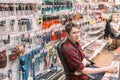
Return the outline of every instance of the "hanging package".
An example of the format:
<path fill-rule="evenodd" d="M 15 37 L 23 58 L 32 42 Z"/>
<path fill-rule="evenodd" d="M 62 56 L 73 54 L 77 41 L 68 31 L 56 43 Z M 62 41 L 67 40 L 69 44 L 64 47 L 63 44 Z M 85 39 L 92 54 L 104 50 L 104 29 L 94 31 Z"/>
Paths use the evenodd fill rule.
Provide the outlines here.
<path fill-rule="evenodd" d="M 18 80 L 28 80 L 28 55 L 26 54 L 27 55 L 19 56 L 19 62 L 20 60 L 19 65 L 19 73 L 20 79 Z"/>
<path fill-rule="evenodd" d="M 9 44 L 10 42 L 10 36 L 8 34 L 8 39 L 5 39 L 3 40 L 4 44 Z"/>
<path fill-rule="evenodd" d="M 28 19 L 27 21 L 26 19 L 27 31 L 32 30 L 32 28 L 31 21 L 33 20 Z"/>
<path fill-rule="evenodd" d="M 20 54 L 20 51 L 19 46 L 17 46 L 11 50 L 12 54 L 9 55 L 9 58 L 12 62 L 12 60 L 16 60 Z"/>
<path fill-rule="evenodd" d="M 10 61 L 15 60 L 17 59 L 18 55 L 16 52 L 16 50 L 12 50 L 14 51 L 10 51 L 13 53 L 9 55 L 9 57 Z"/>
<path fill-rule="evenodd" d="M 0 68 L 2 68 L 6 67 L 7 63 L 7 61 L 6 50 L 2 50 L 4 51 L 0 52 Z"/>
<path fill-rule="evenodd" d="M 19 55 L 12 53 L 14 54 L 10 54 L 9 57 L 10 60 L 16 60 L 18 56 Z"/>

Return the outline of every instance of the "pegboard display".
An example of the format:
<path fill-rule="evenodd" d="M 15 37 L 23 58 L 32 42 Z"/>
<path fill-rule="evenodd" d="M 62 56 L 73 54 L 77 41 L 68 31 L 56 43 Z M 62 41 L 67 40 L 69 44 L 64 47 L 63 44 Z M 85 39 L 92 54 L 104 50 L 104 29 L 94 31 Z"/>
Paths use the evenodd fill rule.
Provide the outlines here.
<path fill-rule="evenodd" d="M 80 5 L 76 0 L 22 0 L 0 0 L 0 80 L 42 80 L 40 79 L 48 80 L 46 79 L 53 80 L 64 80 L 65 78 L 64 71 L 60 62 L 57 52 L 55 48 L 55 44 L 59 41 L 65 38 L 66 38 L 66 33 L 64 29 L 65 25 L 71 21 L 75 23 L 81 28 L 80 37 L 80 41 L 83 49 L 89 49 L 90 48 L 86 46 L 88 46 L 94 42 L 97 44 L 96 40 L 103 34 L 104 24 L 101 17 L 101 13 L 100 13 L 96 11 L 97 9 L 102 10 L 105 8 L 101 5 L 95 3 L 99 0 L 90 0 L 90 3 L 94 3 L 95 4 L 90 4 L 89 5 L 88 0 L 82 0 Z M 120 7 L 116 6 L 115 8 L 116 10 Z M 87 50 L 86 51 L 87 54 Z"/>

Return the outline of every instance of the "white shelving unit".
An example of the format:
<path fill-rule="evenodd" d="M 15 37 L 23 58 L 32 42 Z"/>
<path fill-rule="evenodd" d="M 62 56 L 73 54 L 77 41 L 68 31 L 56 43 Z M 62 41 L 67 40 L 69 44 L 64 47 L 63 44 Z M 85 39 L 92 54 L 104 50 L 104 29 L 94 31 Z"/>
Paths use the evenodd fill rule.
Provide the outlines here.
<path fill-rule="evenodd" d="M 93 56 L 90 57 L 90 61 L 91 60 L 96 57 L 96 55 L 100 54 L 101 52 L 105 47 L 107 43 L 107 41 L 103 42 L 105 43 L 101 43 L 102 45 L 98 48 L 100 49 L 97 49 L 93 52 L 95 53 L 90 54 Z"/>
<path fill-rule="evenodd" d="M 92 40 L 92 41 L 82 46 L 82 50 L 83 49 L 93 43 L 95 40 Z"/>

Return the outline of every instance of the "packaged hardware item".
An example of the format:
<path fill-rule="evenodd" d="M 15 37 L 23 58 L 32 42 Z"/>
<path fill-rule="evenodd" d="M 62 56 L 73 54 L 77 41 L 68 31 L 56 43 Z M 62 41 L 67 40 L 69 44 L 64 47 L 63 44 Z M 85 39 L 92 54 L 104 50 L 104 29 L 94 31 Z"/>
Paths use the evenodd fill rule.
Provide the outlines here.
<path fill-rule="evenodd" d="M 4 51 L 0 52 L 0 68 L 2 68 L 6 67 L 7 63 L 7 61 L 6 50 L 2 50 Z"/>

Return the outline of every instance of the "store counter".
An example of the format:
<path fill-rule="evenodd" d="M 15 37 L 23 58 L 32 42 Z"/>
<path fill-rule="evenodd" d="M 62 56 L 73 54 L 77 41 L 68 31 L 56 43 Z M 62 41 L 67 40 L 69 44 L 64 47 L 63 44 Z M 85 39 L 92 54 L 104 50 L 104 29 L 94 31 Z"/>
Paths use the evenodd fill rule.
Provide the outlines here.
<path fill-rule="evenodd" d="M 115 55 L 115 57 L 112 62 L 111 65 L 116 65 L 118 69 L 118 71 L 114 73 L 110 73 L 106 72 L 102 79 L 103 80 L 120 80 L 120 47 L 114 51 L 113 52 Z"/>

